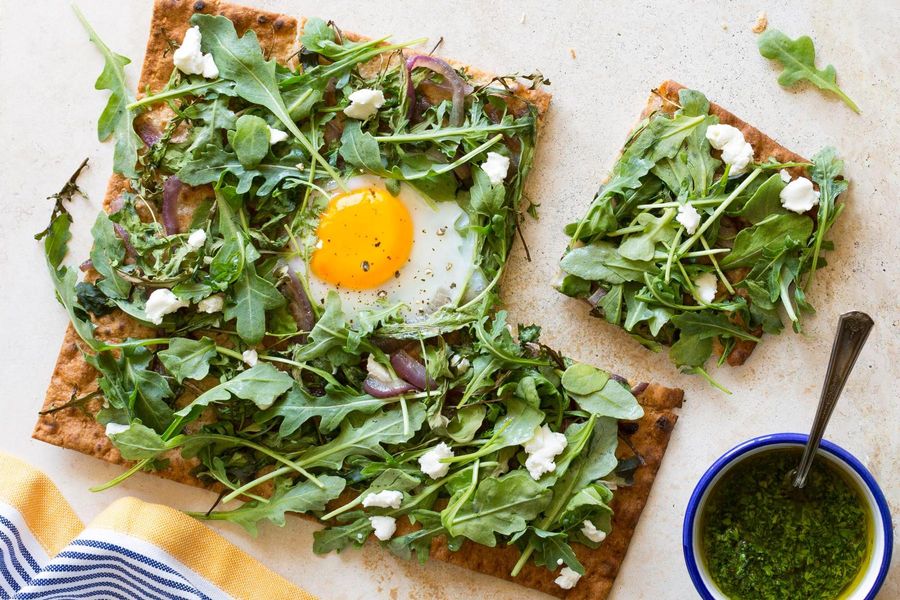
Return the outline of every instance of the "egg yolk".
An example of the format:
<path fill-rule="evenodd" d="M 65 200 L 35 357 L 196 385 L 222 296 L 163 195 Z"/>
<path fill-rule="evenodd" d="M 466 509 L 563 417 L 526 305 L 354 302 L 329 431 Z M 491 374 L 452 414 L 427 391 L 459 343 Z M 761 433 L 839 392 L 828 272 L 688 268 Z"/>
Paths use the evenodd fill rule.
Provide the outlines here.
<path fill-rule="evenodd" d="M 310 262 L 310 268 L 317 277 L 333 285 L 348 289 L 359 290 L 374 288 L 394 277 L 408 260 L 412 249 L 413 237 L 412 219 L 406 206 L 397 198 L 385 190 L 374 188 L 363 188 L 333 196 L 321 214 L 317 232 L 318 241 Z"/>

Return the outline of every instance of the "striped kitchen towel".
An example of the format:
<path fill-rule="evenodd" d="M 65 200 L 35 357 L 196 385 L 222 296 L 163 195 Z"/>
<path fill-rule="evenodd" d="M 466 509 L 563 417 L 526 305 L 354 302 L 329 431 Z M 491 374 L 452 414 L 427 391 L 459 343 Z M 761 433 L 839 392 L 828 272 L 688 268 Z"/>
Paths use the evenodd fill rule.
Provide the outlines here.
<path fill-rule="evenodd" d="M 184 599 L 313 600 L 312 596 L 277 575 L 197 521 L 173 509 L 132 498 L 123 498 L 113 503 L 85 528 L 57 488 L 44 474 L 15 458 L 0 453 L 0 598 L 13 600 L 40 599 L 141 600 Z"/>

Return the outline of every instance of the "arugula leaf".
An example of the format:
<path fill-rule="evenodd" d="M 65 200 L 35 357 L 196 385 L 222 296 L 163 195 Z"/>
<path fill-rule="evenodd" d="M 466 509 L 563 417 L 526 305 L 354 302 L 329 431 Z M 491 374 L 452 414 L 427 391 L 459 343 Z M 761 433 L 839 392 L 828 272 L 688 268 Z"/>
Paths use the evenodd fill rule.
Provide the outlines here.
<path fill-rule="evenodd" d="M 815 69 L 815 51 L 813 43 L 809 36 L 801 36 L 794 41 L 779 30 L 770 29 L 761 35 L 758 40 L 758 48 L 763 57 L 780 62 L 784 68 L 777 82 L 784 87 L 790 87 L 802 80 L 806 80 L 822 90 L 831 92 L 838 96 L 842 101 L 856 113 L 860 113 L 860 108 L 836 85 L 836 72 L 834 67 L 830 64 L 822 70 Z"/>
<path fill-rule="evenodd" d="M 712 156 L 710 144 L 706 138 L 706 131 L 709 125 L 713 124 L 718 120 L 714 117 L 707 117 L 686 139 L 685 163 L 691 182 L 690 191 L 696 196 L 705 196 L 713 181 L 715 172 L 720 168 L 721 162 Z M 678 92 L 681 105 L 680 113 L 690 116 L 704 116 L 709 114 L 709 102 L 703 94 L 695 90 L 683 89 Z"/>
<path fill-rule="evenodd" d="M 325 310 L 308 335 L 309 340 L 307 344 L 296 349 L 294 355 L 295 360 L 307 361 L 321 357 L 333 350 L 341 347 L 348 343 L 350 335 L 346 318 L 341 307 L 340 296 L 333 290 L 329 290 L 325 300 Z"/>
<path fill-rule="evenodd" d="M 173 393 L 166 379 L 161 375 L 149 367 L 153 356 L 149 350 L 143 346 L 125 347 L 122 353 L 122 371 L 125 382 L 131 386 L 132 408 L 135 416 L 158 432 L 164 431 L 171 422 L 173 414 L 166 400 L 173 397 Z"/>
<path fill-rule="evenodd" d="M 482 405 L 469 405 L 457 410 L 456 413 L 446 426 L 447 435 L 453 440 L 458 443 L 467 443 L 472 441 L 480 428 L 482 427 L 486 413 L 486 408 Z"/>
<path fill-rule="evenodd" d="M 615 419 L 603 417 L 585 423 L 572 424 L 565 432 L 569 443 L 563 456 L 557 462 L 557 471 L 564 462 L 570 462 L 563 475 L 547 479 L 551 486 L 551 502 L 544 508 L 543 517 L 538 520 L 534 530 L 555 531 L 572 498 L 589 485 L 613 471 L 618 463 L 615 453 L 618 442 L 618 427 Z M 511 574 L 516 576 L 535 549 L 543 545 L 539 536 L 533 534 L 528 537 L 528 542 Z M 583 449 L 582 444 L 574 442 L 576 438 L 582 438 L 585 433 L 590 435 L 587 448 Z"/>
<path fill-rule="evenodd" d="M 347 416 L 354 412 L 370 414 L 385 406 L 385 401 L 366 394 L 356 395 L 346 389 L 329 384 L 325 387 L 325 396 L 314 396 L 300 386 L 295 384 L 282 399 L 258 417 L 258 422 L 265 422 L 273 418 L 283 417 L 279 429 L 279 436 L 286 437 L 291 435 L 312 417 L 321 417 L 318 426 L 320 431 L 328 433 L 336 429 Z"/>
<path fill-rule="evenodd" d="M 267 520 L 280 527 L 284 527 L 286 513 L 291 512 L 299 514 L 324 511 L 328 502 L 339 497 L 345 488 L 346 482 L 343 478 L 330 475 L 321 475 L 317 477 L 324 487 L 316 486 L 312 481 L 302 481 L 292 485 L 282 479 L 276 484 L 275 490 L 271 497 L 264 501 L 255 500 L 244 503 L 241 507 L 228 511 L 217 511 L 201 517 L 206 519 L 228 521 L 239 525 L 255 537 L 258 533 L 258 525 L 260 521 Z"/>
<path fill-rule="evenodd" d="M 200 380 L 206 377 L 209 372 L 211 360 L 217 355 L 215 342 L 206 336 L 199 340 L 184 338 L 172 338 L 167 349 L 159 352 L 157 355 L 161 362 L 177 381 L 181 383 L 186 379 Z"/>
<path fill-rule="evenodd" d="M 361 122 L 356 120 L 348 120 L 342 133 L 339 154 L 349 164 L 375 174 L 385 173 L 379 148 L 378 143 L 372 135 L 361 130 Z"/>
<path fill-rule="evenodd" d="M 487 479 L 481 482 L 471 500 L 463 504 L 452 518 L 447 518 L 448 510 L 442 511 L 442 523 L 450 535 L 466 537 L 485 546 L 494 547 L 497 543 L 495 534 L 510 535 L 524 530 L 528 520 L 534 519 L 550 502 L 550 492 L 523 470 L 516 470 L 502 477 Z M 451 506 L 461 492 L 450 499 Z"/>
<path fill-rule="evenodd" d="M 270 144 L 270 132 L 268 124 L 258 116 L 245 114 L 239 117 L 236 122 L 236 129 L 233 136 L 230 136 L 230 142 L 242 166 L 246 169 L 254 169 L 268 155 Z"/>
<path fill-rule="evenodd" d="M 223 174 L 232 174 L 238 179 L 235 190 L 238 194 L 244 194 L 251 190 L 257 179 L 262 177 L 262 182 L 255 191 L 257 196 L 268 196 L 281 184 L 300 177 L 301 173 L 297 167 L 304 157 L 298 149 L 293 149 L 280 158 L 269 154 L 264 161 L 257 164 L 252 168 L 246 168 L 237 155 L 216 144 L 209 144 L 195 153 L 191 159 L 186 161 L 178 173 L 179 178 L 188 185 L 197 186 L 219 181 Z"/>
<path fill-rule="evenodd" d="M 597 308 L 608 322 L 617 325 L 621 323 L 622 319 L 622 304 L 624 289 L 624 285 L 613 285 L 600 300 L 597 305 Z"/>
<path fill-rule="evenodd" d="M 645 226 L 644 231 L 637 235 L 632 235 L 626 238 L 618 248 L 618 254 L 626 259 L 636 261 L 651 261 L 654 257 L 657 242 L 673 238 L 674 230 L 672 223 L 675 213 L 671 208 L 658 218 L 648 213 L 643 213 L 638 216 L 637 224 Z"/>
<path fill-rule="evenodd" d="M 611 417 L 619 419 L 634 420 L 641 418 L 645 413 L 628 388 L 615 380 L 609 379 L 601 389 L 585 394 L 569 393 L 582 410 L 599 417 Z"/>
<path fill-rule="evenodd" d="M 343 422 L 340 432 L 331 442 L 306 451 L 296 461 L 306 467 L 321 467 L 335 469 L 340 469 L 344 459 L 352 454 L 362 456 L 383 455 L 385 451 L 381 444 L 399 444 L 407 441 L 418 431 L 425 419 L 425 409 L 419 401 L 410 405 L 407 418 L 400 408 L 377 412 L 357 426 L 347 421 Z"/>
<path fill-rule="evenodd" d="M 266 409 L 274 403 L 276 398 L 292 387 L 293 379 L 287 374 L 274 368 L 271 364 L 261 362 L 253 367 L 240 373 L 231 379 L 227 380 L 208 390 L 196 398 L 189 404 L 174 414 L 189 419 L 196 418 L 208 404 L 227 401 L 233 395 L 245 400 L 250 400 L 261 409 Z"/>
<path fill-rule="evenodd" d="M 589 394 L 602 390 L 610 378 L 609 373 L 589 365 L 582 363 L 574 363 L 566 369 L 561 378 L 561 384 L 569 393 L 582 395 Z"/>
<path fill-rule="evenodd" d="M 64 210 L 54 215 L 48 227 L 43 233 L 45 258 L 57 299 L 66 310 L 73 327 L 78 335 L 89 347 L 96 348 L 101 344 L 94 336 L 94 326 L 86 310 L 79 302 L 76 289 L 78 278 L 77 272 L 73 268 L 62 265 L 62 261 L 68 252 L 68 243 L 71 238 L 70 228 L 72 221 L 70 215 Z"/>
<path fill-rule="evenodd" d="M 354 511 L 340 516 L 339 519 L 349 521 L 343 525 L 330 527 L 314 532 L 313 552 L 317 554 L 325 554 L 331 552 L 339 552 L 352 543 L 361 547 L 373 530 L 367 514 L 362 511 Z"/>
<path fill-rule="evenodd" d="M 674 364 L 679 367 L 702 367 L 709 358 L 712 352 L 712 348 L 713 336 L 688 335 L 682 334 L 678 340 L 672 345 L 669 351 L 669 355 Z"/>
<path fill-rule="evenodd" d="M 534 561 L 537 566 L 544 566 L 551 570 L 556 570 L 560 565 L 565 565 L 580 574 L 584 575 L 584 567 L 578 559 L 568 542 L 569 536 L 565 531 L 553 532 L 535 528 L 529 541 L 535 546 Z"/>
<path fill-rule="evenodd" d="M 786 210 L 781 205 L 780 194 L 786 184 L 777 173 L 772 175 L 755 190 L 741 209 L 737 214 L 754 224 L 758 224 L 774 214 L 786 214 Z"/>
<path fill-rule="evenodd" d="M 112 312 L 116 306 L 97 286 L 86 282 L 78 282 L 75 287 L 77 302 L 88 312 L 97 317 L 101 317 Z"/>
<path fill-rule="evenodd" d="M 613 284 L 619 284 L 629 281 L 642 281 L 644 272 L 652 272 L 654 269 L 651 263 L 644 261 L 638 261 L 630 260 L 621 256 L 616 248 L 606 242 L 597 242 L 570 250 L 563 258 L 560 263 L 563 270 L 571 274 L 590 281 L 601 280 Z"/>
<path fill-rule="evenodd" d="M 414 552 L 421 564 L 430 556 L 432 540 L 441 535 L 446 535 L 446 529 L 442 526 L 440 513 L 428 510 L 419 509 L 410 512 L 410 516 L 422 526 L 406 534 L 393 537 L 388 543 L 388 547 L 392 553 L 408 560 Z"/>
<path fill-rule="evenodd" d="M 234 316 L 237 320 L 237 333 L 246 343 L 252 345 L 261 341 L 266 332 L 266 321 L 265 316 L 266 310 L 277 308 L 285 304 L 285 299 L 274 285 L 258 275 L 253 264 L 248 262 L 234 285 L 234 295 L 235 305 L 233 311 L 226 312 L 226 317 Z"/>
<path fill-rule="evenodd" d="M 106 432 L 107 436 L 125 460 L 136 460 L 151 459 L 156 457 L 163 452 L 169 449 L 162 437 L 154 430 L 142 424 L 140 420 L 136 418 L 128 426 L 111 423 L 107 426 Z"/>
<path fill-rule="evenodd" d="M 613 497 L 612 492 L 604 485 L 597 482 L 584 488 L 574 495 L 566 506 L 564 511 L 560 518 L 561 526 L 569 528 L 577 528 L 578 534 L 577 540 L 582 544 L 592 548 L 598 548 L 602 543 L 592 541 L 583 535 L 580 530 L 582 523 L 586 520 L 591 521 L 595 527 L 607 533 L 611 532 L 612 526 L 611 519 L 613 512 L 609 505 Z"/>
<path fill-rule="evenodd" d="M 819 187 L 820 196 L 819 201 L 819 208 L 808 280 L 804 283 L 804 287 L 809 286 L 817 269 L 820 252 L 823 246 L 825 235 L 836 220 L 844 206 L 835 204 L 837 197 L 848 189 L 848 182 L 840 177 L 844 163 L 837 158 L 836 149 L 827 146 L 813 157 L 813 167 L 811 171 L 811 178 Z"/>
<path fill-rule="evenodd" d="M 489 216 L 502 213 L 505 197 L 505 187 L 501 184 L 493 185 L 483 169 L 478 168 L 473 170 L 473 185 L 470 191 L 470 201 L 472 208 L 477 212 Z"/>
<path fill-rule="evenodd" d="M 638 323 L 646 321 L 651 335 L 656 336 L 662 328 L 670 319 L 672 315 L 672 311 L 665 307 L 654 306 L 652 309 L 647 302 L 639 299 L 633 294 L 628 293 L 625 297 L 627 309 L 627 317 L 623 325 L 626 331 L 632 331 Z"/>
<path fill-rule="evenodd" d="M 102 54 L 104 59 L 104 68 L 94 85 L 97 90 L 106 89 L 110 91 L 110 96 L 98 122 L 98 139 L 102 142 L 115 135 L 114 163 L 113 167 L 114 171 L 130 178 L 139 176 L 135 167 L 139 150 L 144 144 L 133 128 L 135 113 L 127 106 L 135 100 L 127 85 L 124 70 L 124 66 L 130 63 L 130 59 L 115 53 L 103 42 L 88 22 L 77 6 L 73 5 L 73 10 L 87 32 L 90 40 Z"/>
<path fill-rule="evenodd" d="M 799 241 L 806 240 L 812 234 L 813 222 L 809 217 L 793 213 L 774 215 L 752 227 L 741 230 L 736 237 L 732 251 L 719 262 L 723 268 L 733 268 L 751 266 L 762 256 L 765 251 L 786 243 L 788 239 Z"/>
<path fill-rule="evenodd" d="M 90 254 L 93 267 L 104 277 L 96 284 L 107 297 L 114 299 L 124 299 L 128 297 L 131 290 L 131 284 L 121 277 L 116 269 L 123 259 L 126 252 L 121 241 L 117 236 L 112 223 L 106 213 L 100 211 L 91 232 L 95 242 Z"/>
<path fill-rule="evenodd" d="M 683 335 L 692 336 L 698 336 L 702 338 L 710 338 L 718 336 L 730 336 L 757 342 L 758 339 L 732 323 L 726 314 L 719 312 L 703 311 L 680 314 L 672 318 L 673 323 L 677 326 Z"/>
<path fill-rule="evenodd" d="M 228 96 L 224 94 L 217 94 L 207 103 L 195 103 L 184 109 L 184 115 L 192 121 L 202 122 L 202 127 L 195 124 L 191 132 L 193 137 L 191 143 L 186 152 L 192 156 L 196 150 L 200 149 L 211 143 L 222 142 L 216 137 L 219 130 L 227 131 L 235 128 L 236 120 L 235 113 L 228 108 Z"/>

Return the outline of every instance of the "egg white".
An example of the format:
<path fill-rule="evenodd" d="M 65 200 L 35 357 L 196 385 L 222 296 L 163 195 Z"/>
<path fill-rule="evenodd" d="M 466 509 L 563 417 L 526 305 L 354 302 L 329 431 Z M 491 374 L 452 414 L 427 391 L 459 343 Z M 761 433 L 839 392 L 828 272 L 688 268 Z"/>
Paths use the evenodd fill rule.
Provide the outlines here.
<path fill-rule="evenodd" d="M 292 259 L 292 266 L 297 272 L 307 273 L 312 300 L 323 304 L 329 291 L 336 291 L 339 295 L 344 312 L 351 315 L 365 309 L 374 310 L 402 304 L 400 313 L 406 322 L 415 322 L 424 319 L 445 305 L 459 302 L 475 267 L 476 235 L 464 231 L 469 217 L 458 204 L 451 201 L 435 203 L 425 198 L 412 186 L 401 182 L 398 198 L 408 210 L 413 227 L 413 240 L 409 259 L 398 271 L 398 275 L 378 286 L 367 290 L 353 290 L 334 285 L 319 278 L 310 270 L 302 257 Z M 347 179 L 347 187 L 352 190 L 363 188 L 387 189 L 383 179 L 368 174 Z"/>

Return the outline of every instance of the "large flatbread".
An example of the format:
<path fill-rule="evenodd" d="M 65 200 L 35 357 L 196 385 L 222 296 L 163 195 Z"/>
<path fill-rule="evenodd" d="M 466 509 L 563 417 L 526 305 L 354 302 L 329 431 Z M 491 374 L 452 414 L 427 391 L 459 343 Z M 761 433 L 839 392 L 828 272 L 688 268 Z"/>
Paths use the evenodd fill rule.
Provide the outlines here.
<path fill-rule="evenodd" d="M 652 384 L 638 397 L 646 412 L 634 429 L 622 435 L 629 443 L 620 445 L 623 456 L 637 452 L 645 462 L 636 472 L 633 486 L 620 489 L 615 493 L 613 531 L 598 551 L 579 546 L 576 551 L 587 573 L 577 587 L 568 594 L 552 582 L 556 575 L 529 564 L 515 580 L 508 576 L 519 554 L 514 548 L 490 548 L 469 544 L 460 552 L 450 552 L 442 541 L 436 541 L 432 548 L 433 556 L 476 571 L 510 579 L 520 584 L 562 597 L 603 599 L 607 596 L 623 559 L 658 469 L 677 417 L 673 409 L 681 405 L 683 392 Z M 181 40 L 193 13 L 223 14 L 234 22 L 239 33 L 251 28 L 255 31 L 266 54 L 284 61 L 293 54 L 298 44 L 298 20 L 291 17 L 211 0 L 156 0 L 139 88 L 143 92 L 160 90 L 169 79 L 172 70 L 171 43 Z M 40 415 L 33 433 L 34 438 L 118 464 L 126 464 L 93 416 L 102 406 L 97 398 L 81 406 L 61 408 L 75 396 L 96 390 L 96 371 L 82 360 L 77 333 L 68 326 Z M 150 337 L 155 332 L 116 311 L 98 320 L 97 337 L 117 341 L 130 337 Z M 168 468 L 154 474 L 198 487 L 210 487 L 192 474 L 197 460 L 186 460 L 172 451 Z M 550 95 L 544 91 L 521 88 L 515 93 L 536 106 L 542 119 L 549 105 Z M 201 188 L 186 193 L 178 204 L 183 228 L 189 223 L 194 202 L 208 193 Z M 103 207 L 108 211 L 127 186 L 125 179 L 114 175 L 110 181 Z M 157 108 L 141 117 L 135 127 L 152 126 L 158 129 L 168 116 L 165 108 Z M 479 80 L 491 80 L 491 74 L 466 66 L 470 75 Z M 346 32 L 347 37 L 362 38 Z M 190 396 L 179 399 L 186 403 Z"/>

